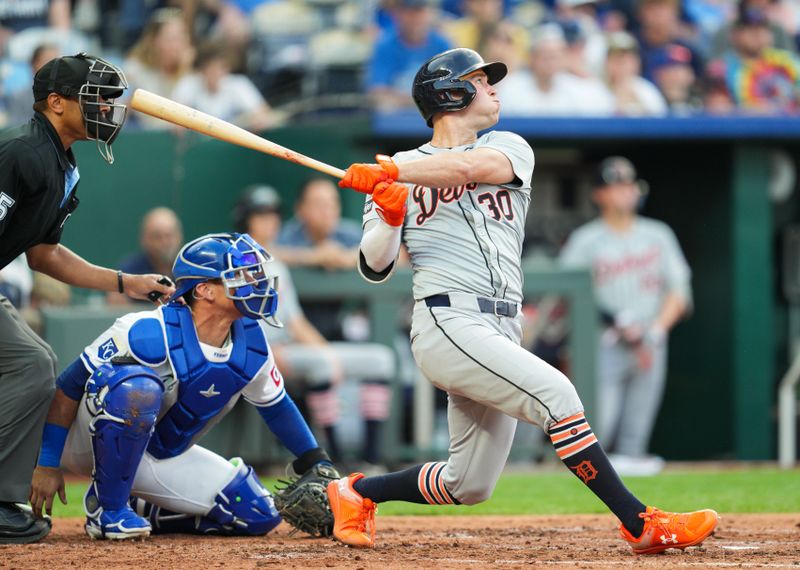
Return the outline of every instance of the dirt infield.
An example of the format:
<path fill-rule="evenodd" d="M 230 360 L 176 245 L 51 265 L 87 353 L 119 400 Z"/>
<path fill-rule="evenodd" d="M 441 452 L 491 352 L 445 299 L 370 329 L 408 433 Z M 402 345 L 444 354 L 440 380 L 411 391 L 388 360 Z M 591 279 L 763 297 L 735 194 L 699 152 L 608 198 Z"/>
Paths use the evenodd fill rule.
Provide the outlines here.
<path fill-rule="evenodd" d="M 235 539 L 212 537 L 170 536 L 125 543 L 91 542 L 83 532 L 81 519 L 56 520 L 54 531 L 44 543 L 21 546 L 0 546 L 0 568 L 72 568 L 89 569 L 176 568 L 321 568 L 382 569 L 545 568 L 693 568 L 704 567 L 767 568 L 800 568 L 800 515 L 724 515 L 716 535 L 708 539 L 704 546 L 652 556 L 634 556 L 615 535 L 613 519 L 609 516 L 578 515 L 574 516 L 378 517 L 379 545 L 373 550 L 351 549 L 328 540 L 318 540 L 289 536 L 284 524 L 268 538 Z"/>

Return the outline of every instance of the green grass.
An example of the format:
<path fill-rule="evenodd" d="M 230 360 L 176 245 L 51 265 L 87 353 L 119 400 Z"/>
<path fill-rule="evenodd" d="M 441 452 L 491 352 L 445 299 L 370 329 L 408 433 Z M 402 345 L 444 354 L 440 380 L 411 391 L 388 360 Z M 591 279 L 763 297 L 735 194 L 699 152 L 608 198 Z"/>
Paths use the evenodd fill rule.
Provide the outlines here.
<path fill-rule="evenodd" d="M 748 469 L 744 470 L 711 470 L 676 472 L 667 472 L 656 477 L 637 477 L 625 478 L 629 488 L 644 502 L 668 510 L 681 511 L 709 507 L 723 513 L 800 512 L 800 472 L 769 469 Z M 439 507 L 392 502 L 381 505 L 380 515 L 479 515 L 606 513 L 606 508 L 577 478 L 568 473 L 509 473 L 502 477 L 492 498 L 483 504 L 467 507 Z M 62 505 L 56 500 L 54 515 L 61 517 L 83 517 L 81 502 L 86 485 L 71 482 L 67 487 L 68 505 Z M 271 479 L 263 479 L 268 488 L 272 489 L 275 481 Z"/>

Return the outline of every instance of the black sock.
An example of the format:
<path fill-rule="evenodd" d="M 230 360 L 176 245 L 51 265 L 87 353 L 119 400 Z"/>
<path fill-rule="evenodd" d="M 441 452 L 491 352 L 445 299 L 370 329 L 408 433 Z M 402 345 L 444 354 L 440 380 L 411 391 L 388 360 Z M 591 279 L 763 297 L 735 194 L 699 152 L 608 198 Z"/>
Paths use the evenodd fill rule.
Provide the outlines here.
<path fill-rule="evenodd" d="M 368 498 L 377 503 L 393 500 L 399 500 L 421 504 L 460 504 L 444 485 L 443 474 L 446 463 L 438 462 L 417 465 L 402 471 L 360 479 L 352 487 L 363 497 Z"/>
<path fill-rule="evenodd" d="M 612 466 L 606 454 L 591 429 L 583 414 L 579 413 L 559 422 L 550 427 L 549 434 L 557 453 L 564 463 L 597 497 L 601 499 L 618 518 L 626 529 L 635 537 L 639 537 L 642 533 L 644 522 L 638 515 L 647 509 L 626 487 Z"/>
<path fill-rule="evenodd" d="M 378 464 L 380 460 L 380 454 L 381 428 L 384 422 L 375 420 L 364 420 L 365 427 L 363 457 L 364 461 L 374 464 Z"/>

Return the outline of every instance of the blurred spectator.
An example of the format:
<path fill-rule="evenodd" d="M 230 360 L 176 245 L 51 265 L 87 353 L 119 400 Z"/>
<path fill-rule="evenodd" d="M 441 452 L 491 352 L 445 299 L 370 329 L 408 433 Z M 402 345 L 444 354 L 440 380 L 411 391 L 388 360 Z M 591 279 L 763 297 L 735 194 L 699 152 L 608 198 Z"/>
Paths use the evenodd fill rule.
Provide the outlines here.
<path fill-rule="evenodd" d="M 172 94 L 172 98 L 179 102 L 252 131 L 259 131 L 274 126 L 277 118 L 261 94 L 249 78 L 244 75 L 231 73 L 232 63 L 232 55 L 221 42 L 209 42 L 199 46 L 195 63 L 196 72 L 186 76 L 179 80 Z"/>
<path fill-rule="evenodd" d="M 143 88 L 158 94 L 169 97 L 173 91 L 178 80 L 191 71 L 194 53 L 188 30 L 181 11 L 173 8 L 163 8 L 154 12 L 140 39 L 133 47 L 123 67 L 131 88 L 130 93 L 137 88 Z M 144 128 L 155 129 L 168 129 L 168 123 L 141 113 L 132 115 Z"/>
<path fill-rule="evenodd" d="M 714 0 L 683 0 L 682 4 L 685 16 L 696 25 L 698 32 L 698 42 L 707 54 L 720 30 L 733 20 L 735 9 L 735 2 Z"/>
<path fill-rule="evenodd" d="M 485 61 L 501 61 L 505 63 L 510 73 L 514 72 L 522 61 L 526 60 L 528 51 L 520 55 L 515 44 L 514 37 L 514 28 L 508 21 L 501 21 L 487 31 L 485 35 L 483 44 L 478 51 L 483 57 Z"/>
<path fill-rule="evenodd" d="M 285 326 L 281 329 L 269 329 L 269 341 L 279 368 L 286 379 L 288 390 L 305 402 L 313 425 L 324 431 L 327 442 L 326 448 L 336 462 L 341 459 L 341 446 L 337 430 L 341 414 L 338 386 L 345 378 L 360 381 L 360 414 L 364 421 L 364 445 L 359 458 L 367 463 L 358 467 L 374 471 L 380 460 L 380 444 L 381 428 L 389 415 L 391 394 L 389 383 L 394 375 L 394 357 L 392 351 L 385 346 L 374 343 L 328 342 L 306 317 L 300 305 L 288 266 L 276 258 L 271 264 L 277 275 L 279 296 L 277 317 Z M 280 198 L 274 188 L 267 186 L 256 186 L 247 189 L 238 200 L 233 212 L 236 231 L 248 233 L 271 253 L 281 227 Z"/>
<path fill-rule="evenodd" d="M 301 186 L 295 204 L 295 217 L 283 226 L 272 252 L 290 266 L 309 266 L 332 270 L 355 270 L 361 235 L 361 227 L 356 221 L 341 219 L 341 208 L 339 190 L 329 178 L 312 178 Z M 304 304 L 309 319 L 328 341 L 344 338 L 341 323 L 342 304 L 336 300 Z"/>
<path fill-rule="evenodd" d="M 793 36 L 797 33 L 797 15 L 792 14 L 792 6 L 796 11 L 799 7 L 797 2 L 786 2 L 778 0 L 739 0 L 738 10 L 732 10 L 728 24 L 718 30 L 712 40 L 710 53 L 714 57 L 720 57 L 733 48 L 732 40 L 741 12 L 751 8 L 761 11 L 766 15 L 771 35 L 771 47 L 785 50 L 796 51 L 797 47 Z"/>
<path fill-rule="evenodd" d="M 28 325 L 38 334 L 43 334 L 43 321 L 40 309 L 47 306 L 65 306 L 70 303 L 71 293 L 68 285 L 41 273 L 30 271 L 25 255 L 21 255 L 10 263 L 0 271 L 0 295 L 5 296 L 18 311 Z"/>
<path fill-rule="evenodd" d="M 667 45 L 676 44 L 682 45 L 692 52 L 692 62 L 696 76 L 701 76 L 703 69 L 703 64 L 699 56 L 698 50 L 691 42 L 680 21 L 680 0 L 639 0 L 638 13 L 640 26 L 639 33 L 639 41 L 643 66 L 643 76 L 650 81 L 654 81 L 654 63 Z"/>
<path fill-rule="evenodd" d="M 40 336 L 44 336 L 44 322 L 41 309 L 48 307 L 64 307 L 69 305 L 71 301 L 71 290 L 69 285 L 42 273 L 33 272 L 33 286 L 31 292 L 29 306 L 20 311 L 28 325 Z"/>
<path fill-rule="evenodd" d="M 609 456 L 620 474 L 635 475 L 656 474 L 663 466 L 663 459 L 646 455 L 652 431 L 661 403 L 666 377 L 667 338 L 670 330 L 686 312 L 691 303 L 690 270 L 674 234 L 664 223 L 637 215 L 637 210 L 642 200 L 645 183 L 637 179 L 633 165 L 624 157 L 609 157 L 600 164 L 594 186 L 593 198 L 600 211 L 599 218 L 575 230 L 570 236 L 561 254 L 560 261 L 567 267 L 586 267 L 592 270 L 595 297 L 604 327 L 598 349 L 598 435 L 613 454 Z"/>
<path fill-rule="evenodd" d="M 517 59 L 524 58 L 528 50 L 528 40 L 526 30 L 512 22 L 504 20 L 503 13 L 504 9 L 503 0 L 463 0 L 464 17 L 445 22 L 443 30 L 454 46 L 470 48 L 478 52 L 486 58 L 485 51 L 490 36 L 501 22 L 505 22 L 505 30 L 509 35 L 517 54 Z"/>
<path fill-rule="evenodd" d="M 27 1 L 13 0 L 0 0 L 0 53 L 5 52 L 6 45 L 11 36 L 29 28 L 43 28 L 47 27 L 65 30 L 69 30 L 71 18 L 71 4 L 69 0 L 31 0 Z"/>
<path fill-rule="evenodd" d="M 579 78 L 567 72 L 565 68 L 567 47 L 561 27 L 557 24 L 551 23 L 543 25 L 536 29 L 533 35 L 528 67 L 512 73 L 496 85 L 501 104 L 501 112 L 507 115 L 520 116 L 548 115 L 553 116 L 586 115 L 607 115 L 612 113 L 614 109 L 613 99 L 610 92 L 599 80 L 587 78 Z"/>
<path fill-rule="evenodd" d="M 665 100 L 653 84 L 640 76 L 641 67 L 638 44 L 635 38 L 627 32 L 619 31 L 610 35 L 608 41 L 608 51 L 606 65 L 606 82 L 613 95 L 616 114 L 631 116 L 644 115 L 663 115 L 667 113 L 667 106 Z"/>
<path fill-rule="evenodd" d="M 741 10 L 731 33 L 732 47 L 719 61 L 713 62 L 715 72 L 724 74 L 731 97 L 739 108 L 760 113 L 797 113 L 800 109 L 800 63 L 796 55 L 789 51 L 770 47 L 772 42 L 772 36 L 766 14 L 761 9 L 745 7 Z"/>
<path fill-rule="evenodd" d="M 671 114 L 686 114 L 703 111 L 703 102 L 699 92 L 692 51 L 680 44 L 670 44 L 658 50 L 654 51 L 651 60 L 651 69 L 655 83 L 665 98 Z"/>
<path fill-rule="evenodd" d="M 382 31 L 378 37 L 367 71 L 367 87 L 371 102 L 374 107 L 388 110 L 414 106 L 411 91 L 414 76 L 421 65 L 431 57 L 451 47 L 450 42 L 435 29 L 439 13 L 434 0 L 397 0 L 391 11 L 394 27 Z"/>
<path fill-rule="evenodd" d="M 330 270 L 345 269 L 354 270 L 361 237 L 361 227 L 357 222 L 341 218 L 341 206 L 339 190 L 329 178 L 311 178 L 301 186 L 295 204 L 295 217 L 283 227 L 276 243 L 279 255 L 289 266 L 314 266 Z"/>
<path fill-rule="evenodd" d="M 732 98 L 728 89 L 725 77 L 724 62 L 717 60 L 709 63 L 706 72 L 706 76 L 701 79 L 703 102 L 703 110 L 707 113 L 717 115 L 727 115 L 736 112 L 736 105 Z"/>
<path fill-rule="evenodd" d="M 34 102 L 31 87 L 35 72 L 46 63 L 60 55 L 59 49 L 55 45 L 45 44 L 41 44 L 34 49 L 30 63 L 30 77 L 25 86 L 7 95 L 5 102 L 8 123 L 14 125 L 21 124 L 28 121 L 33 115 L 33 111 L 32 107 Z"/>
<path fill-rule="evenodd" d="M 239 69 L 243 59 L 244 53 L 253 36 L 253 28 L 251 22 L 254 11 L 261 5 L 276 0 L 218 0 L 219 8 L 217 24 L 217 30 L 225 44 L 232 50 L 235 58 L 233 62 L 234 69 Z"/>
<path fill-rule="evenodd" d="M 172 266 L 178 251 L 183 243 L 183 236 L 181 223 L 174 211 L 166 207 L 157 207 L 146 213 L 141 222 L 139 238 L 140 246 L 140 251 L 131 255 L 120 262 L 119 269 L 127 273 L 154 273 L 171 277 Z M 131 302 L 129 298 L 123 294 L 115 293 L 107 293 L 108 302 L 116 304 Z"/>
<path fill-rule="evenodd" d="M 33 276 L 24 255 L 20 255 L 6 266 L 0 270 L 0 295 L 5 296 L 16 309 L 20 310 L 26 307 L 30 304 L 31 291 L 33 286 Z"/>
<path fill-rule="evenodd" d="M 607 49 L 605 34 L 599 23 L 597 7 L 597 0 L 555 0 L 555 12 L 557 21 L 564 27 L 567 41 L 569 45 L 577 47 L 580 45 L 579 53 L 574 54 L 582 59 L 581 69 L 585 69 L 587 73 L 597 77 L 602 74 Z M 579 62 L 575 62 L 576 67 Z"/>
<path fill-rule="evenodd" d="M 95 23 L 102 45 L 116 52 L 127 53 L 142 35 L 148 23 L 156 12 L 165 8 L 180 9 L 193 37 L 203 37 L 209 33 L 220 9 L 220 0 L 78 0 L 78 5 L 96 2 L 97 17 L 99 21 Z M 75 20 L 79 15 L 80 10 L 76 9 Z"/>

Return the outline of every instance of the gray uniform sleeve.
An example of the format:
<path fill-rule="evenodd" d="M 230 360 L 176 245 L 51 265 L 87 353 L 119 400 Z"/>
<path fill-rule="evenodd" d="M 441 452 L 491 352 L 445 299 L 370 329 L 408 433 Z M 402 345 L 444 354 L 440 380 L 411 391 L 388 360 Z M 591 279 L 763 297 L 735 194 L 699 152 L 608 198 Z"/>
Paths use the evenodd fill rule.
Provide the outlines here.
<path fill-rule="evenodd" d="M 560 253 L 558 260 L 561 265 L 567 267 L 591 267 L 591 258 L 589 246 L 589 242 L 585 238 L 585 232 L 579 228 L 571 233 L 566 243 Z"/>
<path fill-rule="evenodd" d="M 510 160 L 515 176 L 515 180 L 501 186 L 511 189 L 530 191 L 531 187 L 531 182 L 535 161 L 533 150 L 527 142 L 520 136 L 514 133 L 503 131 L 496 131 L 490 133 L 476 148 L 486 147 L 496 150 L 504 154 Z"/>
<path fill-rule="evenodd" d="M 665 269 L 666 285 L 667 291 L 681 296 L 686 302 L 689 308 L 692 304 L 691 275 L 691 270 L 674 233 L 668 226 L 664 225 L 663 230 L 664 251 L 665 259 Z"/>

